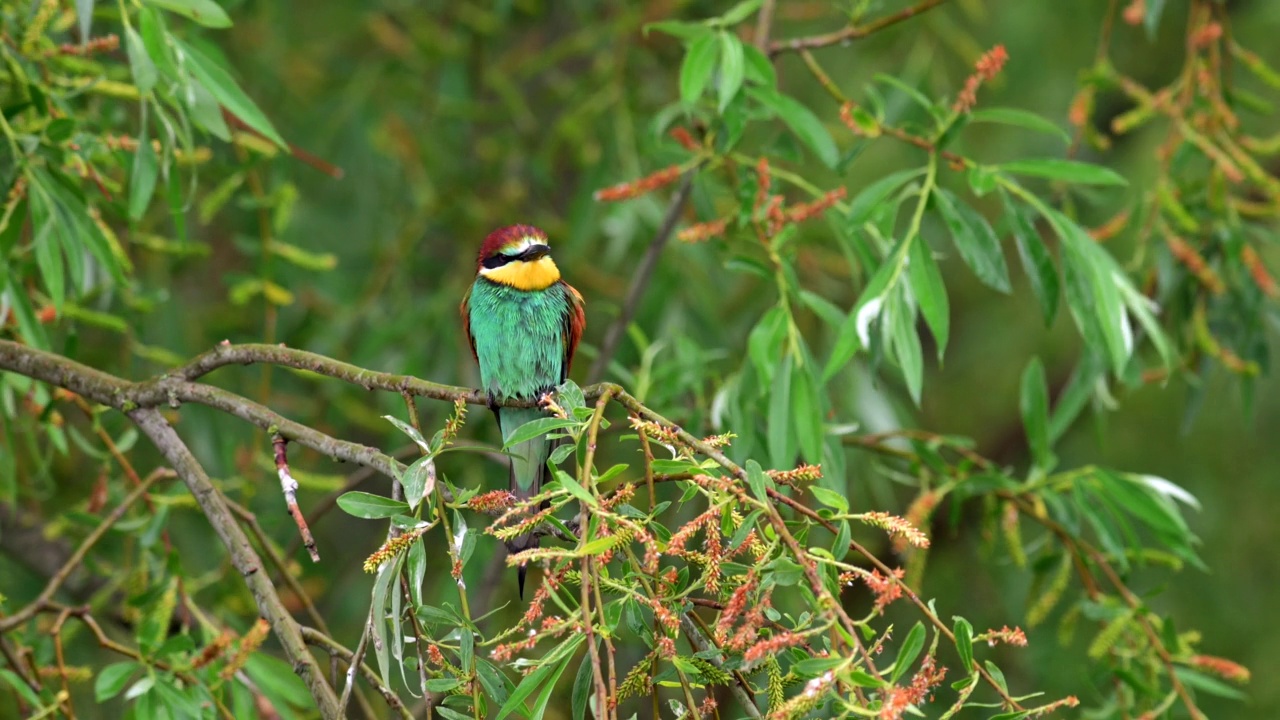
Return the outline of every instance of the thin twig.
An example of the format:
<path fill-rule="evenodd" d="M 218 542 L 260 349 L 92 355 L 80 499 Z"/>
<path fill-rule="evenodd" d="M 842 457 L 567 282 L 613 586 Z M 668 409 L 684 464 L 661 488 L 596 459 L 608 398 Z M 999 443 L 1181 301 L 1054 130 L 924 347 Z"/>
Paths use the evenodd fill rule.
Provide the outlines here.
<path fill-rule="evenodd" d="M 165 468 L 157 468 L 137 485 L 112 512 L 108 514 L 82 542 L 71 556 L 48 581 L 45 587 L 35 599 L 13 614 L 0 619 L 0 633 L 4 633 L 26 622 L 44 607 L 51 600 L 61 586 L 84 559 L 88 553 L 116 523 L 120 520 L 133 504 L 145 495 L 151 486 L 161 479 L 168 479 L 176 476 L 173 470 Z"/>
<path fill-rule="evenodd" d="M 673 234 L 677 223 L 690 194 L 693 180 L 699 169 L 695 167 L 685 172 L 681 183 L 671 200 L 658 231 L 651 242 L 645 255 L 632 276 L 632 280 L 618 315 L 606 331 L 599 350 L 587 374 L 589 384 L 598 382 L 603 376 L 644 294 L 660 255 Z"/>
<path fill-rule="evenodd" d="M 320 647 L 332 656 L 340 658 L 348 662 L 351 668 L 358 668 L 360 672 L 365 678 L 384 698 L 389 707 L 405 720 L 412 720 L 413 716 L 395 692 L 383 684 L 377 673 L 364 662 L 353 662 L 355 654 L 332 638 L 326 633 L 311 627 L 301 626 L 300 631 L 304 640 L 309 644 Z"/>
<path fill-rule="evenodd" d="M 918 4 L 860 26 L 851 25 L 839 31 L 812 36 L 776 41 L 769 44 L 769 55 L 773 56 L 784 52 L 823 47 L 865 38 L 900 22 L 910 19 L 946 2 L 948 0 L 923 0 Z"/>
<path fill-rule="evenodd" d="M 288 466 L 287 453 L 287 440 L 277 432 L 272 437 L 272 442 L 277 473 L 289 513 L 294 520 L 299 530 L 300 536 L 313 562 L 319 562 L 320 558 L 315 540 L 309 528 L 306 520 L 298 505 L 297 498 L 298 483 L 293 477 Z"/>

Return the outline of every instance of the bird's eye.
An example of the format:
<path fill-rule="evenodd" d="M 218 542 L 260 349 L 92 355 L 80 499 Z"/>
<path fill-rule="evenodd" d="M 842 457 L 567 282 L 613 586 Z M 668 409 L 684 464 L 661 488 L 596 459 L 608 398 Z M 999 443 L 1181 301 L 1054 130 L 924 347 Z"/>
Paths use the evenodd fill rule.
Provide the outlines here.
<path fill-rule="evenodd" d="M 486 258 L 483 262 L 483 267 L 487 269 L 492 269 L 500 267 L 513 261 L 519 258 L 515 256 L 509 256 L 501 253 L 497 253 Z"/>

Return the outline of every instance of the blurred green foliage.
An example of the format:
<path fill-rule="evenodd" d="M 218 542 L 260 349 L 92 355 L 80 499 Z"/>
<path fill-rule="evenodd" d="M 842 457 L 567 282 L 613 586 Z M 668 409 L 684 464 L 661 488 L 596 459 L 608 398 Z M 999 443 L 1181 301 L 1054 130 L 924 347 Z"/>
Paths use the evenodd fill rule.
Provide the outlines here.
<path fill-rule="evenodd" d="M 156 64 L 152 102 L 142 103 L 125 86 L 147 87 L 116 6 L 97 2 L 90 34 L 121 33 L 120 49 L 50 61 L 62 116 L 95 118 L 83 128 L 25 112 L 11 63 L 2 108 L 43 138 L 38 151 L 70 184 L 39 176 L 56 203 L 40 210 L 30 185 L 32 227 L 68 234 L 65 259 L 22 253 L 17 221 L 2 235 L 9 288 L 25 287 L 30 311 L 15 306 L 9 330 L 87 364 L 134 380 L 155 375 L 222 341 L 284 343 L 365 367 L 471 387 L 478 379 L 456 314 L 481 238 L 496 226 L 525 221 L 548 230 L 563 274 L 588 298 L 588 329 L 575 374 L 584 375 L 663 216 L 670 189 L 622 203 L 598 203 L 592 193 L 691 158 L 667 130 L 713 128 L 728 104 L 709 86 L 701 126 L 672 104 L 691 90 L 681 80 L 682 42 L 644 24 L 715 16 L 730 6 L 715 2 L 386 2 L 225 2 L 230 30 L 158 10 L 185 3 L 120 4 L 181 39 L 185 59 Z M 1144 293 L 1160 286 L 1169 336 L 1188 366 L 1162 382 L 1129 382 L 1088 397 L 1093 413 L 1053 431 L 1059 468 L 1097 465 L 1168 478 L 1198 496 L 1202 509 L 1187 516 L 1207 571 L 1135 568 L 1127 579 L 1138 592 L 1166 588 L 1151 607 L 1203 632 L 1202 651 L 1238 660 L 1254 672 L 1247 705 L 1201 694 L 1201 707 L 1213 717 L 1271 717 L 1280 711 L 1280 693 L 1265 681 L 1280 667 L 1280 638 L 1267 622 L 1280 567 L 1272 552 L 1277 464 L 1270 439 L 1280 425 L 1277 381 L 1265 370 L 1277 312 L 1249 282 L 1238 239 L 1227 221 L 1192 233 L 1232 290 L 1215 300 L 1162 244 L 1129 230 L 1102 244 Z M 1066 130 L 1081 81 L 1098 83 L 1081 157 L 1110 166 L 1130 181 L 1073 196 L 1046 184 L 1043 196 L 1095 230 L 1162 188 L 1164 120 L 1113 134 L 1111 121 L 1136 107 L 1096 61 L 1102 18 L 1130 3 L 1081 0 L 1068 15 L 1034 2 L 958 0 L 852 44 L 814 50 L 837 92 L 880 114 L 868 124 L 911 127 L 929 117 L 882 81 L 883 106 L 866 101 L 881 73 L 933 97 L 954 97 L 984 50 L 1003 43 L 1011 60 L 981 91 L 978 108 L 1007 107 L 1035 113 Z M 973 439 L 976 451 L 1002 465 L 1048 471 L 1047 450 L 1024 438 L 1025 404 L 1041 381 L 1027 362 L 1043 358 L 1043 385 L 1057 407 L 1085 346 L 1065 304 L 1049 323 L 1002 223 L 1009 295 L 985 286 L 950 247 L 943 218 L 931 212 L 920 230 L 938 253 L 949 305 L 945 359 L 929 313 L 900 331 L 920 338 L 921 384 L 899 373 L 900 351 L 856 360 L 817 402 L 870 434 L 909 426 Z M 774 277 L 741 270 L 761 263 L 745 225 L 718 241 L 668 246 L 606 376 L 697 435 L 716 432 L 714 404 L 726 386 L 766 387 L 767 361 L 751 368 L 751 332 L 780 300 Z M 123 479 L 77 409 L 8 374 L 6 400 L 66 418 L 63 431 L 38 432 L 20 407 L 6 407 L 0 502 L 46 512 L 45 535 L 79 537 L 93 522 L 79 513 L 106 484 L 114 501 L 125 494 Z M 983 629 L 1022 621 L 1057 566 L 1020 570 L 980 506 L 947 502 L 935 521 L 922 594 Z M 775 61 L 779 89 L 811 110 L 836 142 L 836 163 L 791 123 L 752 122 L 743 144 L 823 190 L 844 185 L 851 205 L 865 188 L 897 171 L 923 169 L 921 149 L 889 138 L 859 138 L 839 122 L 839 106 L 795 53 Z M 168 562 L 236 632 L 248 631 L 254 606 L 242 588 L 221 582 L 227 567 L 204 520 L 176 484 L 162 491 L 160 520 L 129 527 L 150 548 L 167 528 L 175 550 L 127 581 L 124 620 L 134 623 L 168 588 L 149 584 Z M 380 416 L 404 414 L 401 400 L 278 368 L 220 370 L 217 382 L 333 435 L 390 450 L 403 440 Z M 270 536 L 286 547 L 297 533 L 279 506 L 269 444 L 260 432 L 200 407 L 183 407 L 179 431 L 226 492 L 259 515 Z M 354 646 L 370 599 L 361 561 L 383 541 L 384 529 L 334 512 L 314 525 L 324 563 L 297 569 L 336 637 Z M 1112 689 L 1094 664 L 1060 661 L 1087 655 L 1096 632 L 1080 630 L 1064 651 L 1047 622 L 1027 649 L 992 651 L 1012 686 L 1095 703 Z M 1159 22 L 1111 24 L 1110 66 L 1151 89 L 1175 80 L 1184 58 L 1189 12 L 1213 3 L 1146 0 Z M 846 315 L 862 303 L 871 269 L 846 262 L 852 252 L 829 217 L 796 225 L 788 240 L 798 284 Z M 905 512 L 917 492 L 909 473 L 885 472 L 866 452 L 801 447 L 806 459 L 825 456 L 827 486 L 844 492 L 852 508 Z M 948 148 L 986 164 L 1064 155 L 1064 142 L 1050 134 L 975 121 Z M 891 15 L 907 2 L 778 2 L 773 38 L 837 31 L 847 14 Z M 809 434 L 781 438 L 753 419 L 772 415 L 765 394 L 735 408 L 733 458 L 770 458 L 781 469 Z M 1276 68 L 1280 6 L 1257 0 L 1226 5 L 1233 39 Z M 753 198 L 751 165 L 742 165 L 696 181 L 682 227 L 723 216 L 727 201 Z M 42 9 L 58 42 L 79 43 L 78 3 L 4 2 L 5 28 L 27 28 Z M 1181 157 L 1175 196 L 1204 210 L 1197 222 L 1239 219 L 1238 210 L 1215 210 L 1214 167 Z M 343 485 L 349 469 L 297 450 L 292 458 L 304 510 Z M 0 567 L 9 611 L 43 585 L 39 562 L 7 546 Z M 823 362 L 841 334 L 817 302 L 793 310 L 795 328 Z M 461 454 L 441 457 L 440 470 L 458 487 L 497 487 L 506 474 L 495 465 Z M 488 610 L 504 603 L 497 542 L 483 537 L 466 575 L 473 587 L 496 583 Z M 973 174 L 951 173 L 942 162 L 942 186 L 996 221 L 1004 213 L 996 195 L 973 198 Z M 1247 240 L 1270 268 L 1280 267 L 1272 218 L 1248 219 Z M 1236 58 L 1237 107 L 1276 96 Z M 1271 136 L 1276 111 L 1240 112 L 1244 135 Z M 94 417 L 126 452 L 135 440 L 119 415 Z M 439 600 L 454 593 L 447 567 L 430 565 L 426 587 Z M 447 404 L 421 402 L 423 427 L 440 428 L 452 410 Z M 493 443 L 493 423 L 477 410 L 463 434 Z M 81 648 L 70 662 L 97 668 L 116 659 Z M 1215 359 L 1197 321 L 1241 361 Z M 19 151 L 0 157 L 0 181 L 12 188 Z M 101 178 L 80 174 L 76 154 L 100 162 Z M 17 34 L 5 36 L 7 59 L 27 49 Z M 226 120 L 202 93 L 236 113 L 248 128 Z M 634 461 L 624 448 L 604 450 L 608 461 Z M 889 619 L 913 624 L 911 609 L 894 607 Z M 244 91 L 244 100 L 222 82 L 223 67 Z M 875 551 L 892 552 L 880 536 L 867 535 Z M 869 242 L 863 260 L 888 254 Z M 271 688 L 282 700 L 301 686 Z M 61 320 L 40 323 L 47 305 Z M 108 547 L 129 548 L 127 531 Z"/>

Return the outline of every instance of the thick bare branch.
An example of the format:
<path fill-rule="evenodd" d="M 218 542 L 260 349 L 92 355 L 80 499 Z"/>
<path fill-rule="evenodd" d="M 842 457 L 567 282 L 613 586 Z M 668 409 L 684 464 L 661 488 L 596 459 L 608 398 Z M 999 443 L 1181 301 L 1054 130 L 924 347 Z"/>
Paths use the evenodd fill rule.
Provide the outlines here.
<path fill-rule="evenodd" d="M 306 646 L 297 623 L 282 603 L 259 558 L 217 489 L 209 479 L 203 468 L 174 430 L 155 408 L 140 408 L 130 412 L 129 416 L 152 441 L 180 478 L 184 481 L 226 548 L 233 565 L 244 578 L 263 618 L 267 620 L 295 671 L 307 685 L 323 717 L 327 719 L 343 717 L 338 709 L 338 701 L 321 668 Z"/>

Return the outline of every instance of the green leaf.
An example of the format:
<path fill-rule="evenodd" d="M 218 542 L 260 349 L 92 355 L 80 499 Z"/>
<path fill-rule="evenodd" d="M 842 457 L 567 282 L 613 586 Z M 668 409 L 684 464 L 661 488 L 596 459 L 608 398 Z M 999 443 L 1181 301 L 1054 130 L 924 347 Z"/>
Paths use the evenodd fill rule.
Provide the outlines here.
<path fill-rule="evenodd" d="M 935 201 L 938 210 L 951 232 L 953 240 L 962 258 L 984 284 L 1002 293 L 1009 293 L 1011 289 L 1006 262 L 997 236 L 982 215 L 947 191 L 940 188 L 935 192 Z"/>
<path fill-rule="evenodd" d="M 559 429 L 576 426 L 578 422 L 574 420 L 552 417 L 547 417 L 530 421 L 518 427 L 504 442 L 503 449 L 509 449 L 519 444 Z"/>
<path fill-rule="evenodd" d="M 1166 4 L 1166 0 L 1146 0 L 1146 11 L 1143 20 L 1144 26 L 1149 38 L 1154 40 Z"/>
<path fill-rule="evenodd" d="M 154 88 L 158 78 L 158 73 L 154 63 L 148 54 L 142 38 L 132 26 L 126 26 L 125 31 L 126 50 L 130 65 L 132 76 L 140 94 L 145 95 Z"/>
<path fill-rule="evenodd" d="M 1069 144 L 1071 138 L 1068 133 L 1050 120 L 1031 112 L 1014 108 L 986 108 L 972 111 L 969 116 L 969 123 L 979 123 L 983 122 L 1014 126 L 1056 136 Z"/>
<path fill-rule="evenodd" d="M 778 116 L 802 142 L 810 148 L 827 167 L 834 168 L 839 159 L 839 153 L 834 141 L 823 123 L 808 107 L 796 100 L 771 89 L 751 88 L 748 93 L 755 99 Z"/>
<path fill-rule="evenodd" d="M 759 500 L 764 502 L 768 502 L 767 488 L 768 488 L 768 478 L 759 464 L 756 460 L 748 459 L 745 466 L 748 484 L 754 496 Z"/>
<path fill-rule="evenodd" d="M 1020 409 L 1025 430 L 1035 464 L 1040 470 L 1049 471 L 1053 463 L 1050 451 L 1048 428 L 1049 407 L 1047 386 L 1043 366 L 1038 356 L 1032 358 L 1025 369 L 1021 381 Z"/>
<path fill-rule="evenodd" d="M 132 220 L 139 220 L 145 212 L 154 193 L 159 170 L 157 154 L 148 138 L 144 125 L 133 160 L 129 191 L 128 214 Z"/>
<path fill-rule="evenodd" d="M 1249 699 L 1247 694 L 1226 684 L 1219 680 L 1189 668 L 1175 667 L 1175 674 L 1184 684 L 1202 692 L 1219 697 L 1235 700 L 1245 701 Z"/>
<path fill-rule="evenodd" d="M 713 31 L 703 24 L 683 21 L 667 20 L 644 24 L 641 31 L 647 36 L 650 31 L 656 31 L 685 40 L 693 40 L 713 34 Z"/>
<path fill-rule="evenodd" d="M 1008 692 L 1007 682 L 1003 673 L 993 662 L 986 660 L 984 664 L 989 673 L 1000 689 L 1006 693 Z"/>
<path fill-rule="evenodd" d="M 743 44 L 737 36 L 730 32 L 720 32 L 721 52 L 718 87 L 719 110 L 722 114 L 742 87 L 745 71 L 745 61 Z"/>
<path fill-rule="evenodd" d="M 912 240 L 909 252 L 908 275 L 911 291 L 936 341 L 938 358 L 941 363 L 949 337 L 949 302 L 942 276 L 928 243 L 921 237 L 917 237 Z"/>
<path fill-rule="evenodd" d="M 742 0 L 716 19 L 716 23 L 725 26 L 735 25 L 741 22 L 757 11 L 762 4 L 763 0 Z"/>
<path fill-rule="evenodd" d="M 826 506 L 834 508 L 837 512 L 842 513 L 847 512 L 849 508 L 847 499 L 841 493 L 815 485 L 808 488 L 809 490 L 819 502 Z"/>
<path fill-rule="evenodd" d="M 842 657 L 834 657 L 824 658 L 812 657 L 797 662 L 792 665 L 791 670 L 798 676 L 805 678 L 810 678 L 819 676 L 827 671 L 846 663 L 846 659 Z"/>
<path fill-rule="evenodd" d="M 895 684 L 913 664 L 923 648 L 926 637 L 926 632 L 922 623 L 918 620 L 905 639 L 894 664 L 890 682 Z"/>
<path fill-rule="evenodd" d="M 860 228 L 880 205 L 896 190 L 908 181 L 926 172 L 924 168 L 914 168 L 912 169 L 900 170 L 880 178 L 864 187 L 851 201 L 847 215 L 850 229 Z"/>
<path fill-rule="evenodd" d="M 0 677 L 20 695 L 26 703 L 33 707 L 39 707 L 41 703 L 40 697 L 29 687 L 25 681 L 12 671 L 6 668 L 0 668 Z"/>
<path fill-rule="evenodd" d="M 1051 325 L 1057 313 L 1060 291 L 1060 281 L 1056 267 L 1041 237 L 1023 208 L 1016 205 L 1002 189 L 1000 193 L 1004 209 L 1005 223 L 1015 240 L 1020 258 L 1031 287 L 1040 305 L 1045 325 Z"/>
<path fill-rule="evenodd" d="M 973 634 L 972 625 L 964 617 L 954 616 L 953 632 L 958 653 L 960 657 L 963 670 L 966 674 L 973 674 L 973 648 L 972 644 Z"/>
<path fill-rule="evenodd" d="M 1110 360 L 1113 372 L 1120 375 L 1132 351 L 1133 339 L 1132 329 L 1117 287 L 1116 278 L 1120 271 L 1106 250 L 1102 248 L 1073 220 L 1053 208 L 1041 207 L 1041 211 L 1062 240 L 1066 295 L 1068 306 L 1087 343 Z"/>
<path fill-rule="evenodd" d="M 541 720 L 544 716 L 557 682 L 569 664 L 572 658 L 572 654 L 566 654 L 564 658 L 557 664 L 554 672 L 543 688 L 535 702 L 530 717 L 531 720 Z"/>
<path fill-rule="evenodd" d="M 1052 158 L 1035 158 L 1014 161 L 998 166 L 1000 170 L 1011 174 L 1038 177 L 1083 185 L 1122 186 L 1127 184 L 1127 180 L 1114 171 L 1102 166 L 1077 161 Z"/>
<path fill-rule="evenodd" d="M 108 665 L 102 668 L 95 680 L 94 691 L 96 702 L 103 702 L 118 695 L 128 683 L 134 672 L 142 667 L 136 661 L 127 661 Z"/>
<path fill-rule="evenodd" d="M 570 639 L 547 655 L 544 664 L 524 677 L 502 706 L 496 715 L 495 720 L 501 720 L 518 708 L 522 708 L 526 699 L 535 691 L 550 677 L 548 687 L 554 687 L 555 683 L 571 658 L 572 652 L 557 652 L 571 643 L 574 648 L 585 639 L 585 635 L 579 634 Z M 557 654 L 563 655 L 558 664 L 550 658 Z"/>
<path fill-rule="evenodd" d="M 571 694 L 571 710 L 570 717 L 574 720 L 584 720 L 589 703 L 589 698 L 592 692 L 593 669 L 589 654 L 585 654 L 580 663 Z"/>
<path fill-rule="evenodd" d="M 811 372 L 813 363 L 809 362 L 802 366 L 795 366 L 792 373 L 791 390 L 791 414 L 795 432 L 802 454 L 807 462 L 818 464 L 822 462 L 825 436 L 822 401 L 818 380 L 814 378 Z"/>
<path fill-rule="evenodd" d="M 405 499 L 411 512 L 417 507 L 424 497 L 430 495 L 434 490 L 435 481 L 434 464 L 432 456 L 427 455 L 420 458 L 411 464 L 405 472 L 401 480 Z"/>
<path fill-rule="evenodd" d="M 476 665 L 477 674 L 488 698 L 493 702 L 500 705 L 506 702 L 508 698 L 508 687 L 510 683 L 500 670 L 488 661 L 478 658 Z M 527 713 L 521 712 L 523 716 L 527 717 Z"/>
<path fill-rule="evenodd" d="M 210 58 L 190 45 L 174 39 L 186 54 L 189 68 L 196 79 L 229 111 L 252 128 L 282 148 L 286 148 L 287 144 L 261 110 L 244 92 L 226 70 Z"/>
<path fill-rule="evenodd" d="M 557 481 L 572 495 L 579 500 L 591 507 L 598 507 L 598 501 L 592 494 L 575 479 L 570 475 L 564 471 L 556 470 L 555 475 Z"/>
<path fill-rule="evenodd" d="M 716 34 L 709 33 L 700 36 L 689 45 L 681 66 L 679 84 L 681 100 L 686 104 L 692 105 L 701 97 L 712 76 L 720 49 L 720 41 Z"/>
<path fill-rule="evenodd" d="M 745 72 L 746 79 L 770 89 L 775 88 L 777 83 L 776 70 L 766 54 L 753 45 L 744 44 Z"/>
<path fill-rule="evenodd" d="M 770 464 L 774 467 L 789 467 L 795 461 L 796 447 L 795 443 L 796 435 L 791 413 L 792 373 L 793 357 L 787 352 L 778 366 L 769 399 L 769 413 L 767 423 L 767 446 Z"/>
<path fill-rule="evenodd" d="M 388 518 L 398 514 L 406 514 L 412 511 L 406 503 L 382 496 L 359 491 L 350 491 L 338 497 L 337 503 L 342 510 L 353 516 L 366 519 L 373 519 Z"/>
<path fill-rule="evenodd" d="M 214 28 L 224 28 L 232 26 L 232 22 L 224 10 L 213 0 L 144 0 L 149 4 L 165 9 L 188 18 L 204 26 Z"/>
<path fill-rule="evenodd" d="M 921 399 L 923 380 L 923 363 L 921 343 L 916 328 L 916 313 L 905 300 L 904 293 L 898 292 L 889 312 L 891 339 L 894 355 L 901 370 L 910 395 L 918 407 Z"/>
<path fill-rule="evenodd" d="M 50 223 L 57 221 L 51 220 L 38 203 L 33 203 L 33 219 L 36 229 L 35 236 L 32 241 L 37 267 L 44 285 L 56 310 L 60 311 L 66 299 L 66 277 L 60 240 L 61 233 L 55 231 L 56 226 Z"/>

